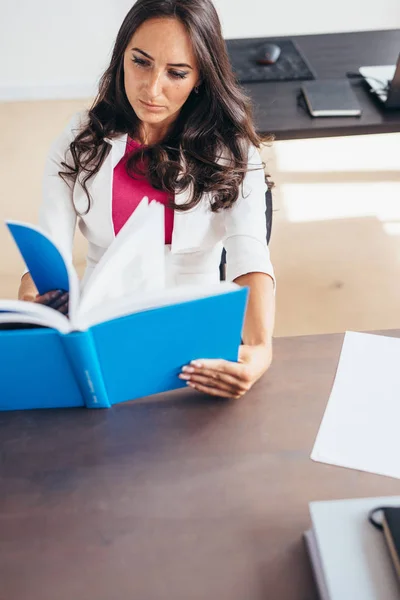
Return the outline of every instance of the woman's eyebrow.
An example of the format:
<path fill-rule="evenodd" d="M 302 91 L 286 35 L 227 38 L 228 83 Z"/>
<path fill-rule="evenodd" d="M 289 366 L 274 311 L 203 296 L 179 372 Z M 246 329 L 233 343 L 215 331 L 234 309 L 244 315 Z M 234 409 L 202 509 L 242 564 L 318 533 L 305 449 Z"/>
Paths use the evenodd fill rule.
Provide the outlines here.
<path fill-rule="evenodd" d="M 135 51 L 136 51 L 142 54 L 146 57 L 150 59 L 151 60 L 155 60 L 151 56 L 142 50 L 136 47 L 135 47 L 130 50 Z M 180 63 L 176 64 L 168 63 L 168 66 L 179 67 L 186 67 L 193 70 L 191 66 L 185 63 Z"/>

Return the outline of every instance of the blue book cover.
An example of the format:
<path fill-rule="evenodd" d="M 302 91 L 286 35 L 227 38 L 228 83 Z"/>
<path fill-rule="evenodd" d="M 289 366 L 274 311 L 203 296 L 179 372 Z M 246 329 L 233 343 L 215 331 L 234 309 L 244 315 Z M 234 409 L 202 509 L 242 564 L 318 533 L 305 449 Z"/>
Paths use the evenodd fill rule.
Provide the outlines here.
<path fill-rule="evenodd" d="M 33 408 L 74 407 L 84 406 L 85 404 L 75 376 L 66 357 L 60 333 L 54 329 L 42 328 L 29 329 L 0 330 L 0 410 L 16 410 Z"/>
<path fill-rule="evenodd" d="M 202 358 L 220 358 L 237 361 L 247 299 L 248 289 L 226 282 L 203 289 L 192 286 L 187 289 L 164 293 L 160 286 L 142 294 L 144 301 L 140 301 L 138 289 L 126 299 L 105 301 L 98 293 L 107 288 L 110 277 L 114 277 L 113 284 L 122 289 L 121 281 L 126 279 L 126 260 L 118 281 L 119 259 L 129 243 L 129 256 L 137 254 L 142 273 L 146 271 L 146 260 L 152 268 L 160 261 L 154 272 L 163 274 L 160 260 L 164 260 L 164 248 L 160 241 L 162 205 L 154 203 L 142 207 L 107 251 L 106 264 L 99 262 L 98 276 L 86 297 L 81 298 L 77 274 L 54 242 L 40 229 L 23 223 L 9 222 L 8 226 L 41 294 L 55 288 L 69 290 L 70 297 L 68 317 L 48 307 L 32 302 L 0 301 L 0 410 L 67 407 L 107 408 L 114 404 L 183 387 L 187 384 L 178 377 L 182 367 L 192 360 Z M 153 232 L 148 225 L 159 220 Z M 151 251 L 144 246 L 150 237 Z"/>
<path fill-rule="evenodd" d="M 50 290 L 61 289 L 68 291 L 70 287 L 69 283 L 70 277 L 67 266 L 67 262 L 61 252 L 47 236 L 41 234 L 39 230 L 33 226 L 28 227 L 24 224 L 19 222 L 9 221 L 7 225 L 18 247 L 28 269 L 34 281 L 39 293 L 43 294 Z"/>
<path fill-rule="evenodd" d="M 203 358 L 223 358 L 227 360 L 236 361 L 238 357 L 238 348 L 241 342 L 241 330 L 246 301 L 247 289 L 242 288 L 236 291 L 145 311 L 94 326 L 91 330 L 96 347 L 109 399 L 111 404 L 154 394 L 187 386 L 185 382 L 178 378 L 181 368 L 192 360 Z"/>

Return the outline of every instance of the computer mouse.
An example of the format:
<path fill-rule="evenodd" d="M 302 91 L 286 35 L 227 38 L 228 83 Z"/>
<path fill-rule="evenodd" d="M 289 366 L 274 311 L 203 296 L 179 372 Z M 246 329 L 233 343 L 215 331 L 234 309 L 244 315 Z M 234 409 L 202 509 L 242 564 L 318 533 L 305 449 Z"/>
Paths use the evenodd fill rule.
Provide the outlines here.
<path fill-rule="evenodd" d="M 277 45 L 273 43 L 266 43 L 260 47 L 259 51 L 256 58 L 256 63 L 262 65 L 271 65 L 275 64 L 279 57 L 281 53 L 281 48 Z"/>

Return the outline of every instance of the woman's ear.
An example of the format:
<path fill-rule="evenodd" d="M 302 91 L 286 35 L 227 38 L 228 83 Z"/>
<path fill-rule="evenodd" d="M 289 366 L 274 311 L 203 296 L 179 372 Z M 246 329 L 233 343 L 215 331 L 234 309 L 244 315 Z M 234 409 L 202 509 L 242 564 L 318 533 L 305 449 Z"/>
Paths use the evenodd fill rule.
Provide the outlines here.
<path fill-rule="evenodd" d="M 197 95 L 198 93 L 199 95 L 199 87 L 201 86 L 202 82 L 202 80 L 198 80 L 200 81 L 196 82 L 195 86 L 194 86 L 192 91 Z"/>

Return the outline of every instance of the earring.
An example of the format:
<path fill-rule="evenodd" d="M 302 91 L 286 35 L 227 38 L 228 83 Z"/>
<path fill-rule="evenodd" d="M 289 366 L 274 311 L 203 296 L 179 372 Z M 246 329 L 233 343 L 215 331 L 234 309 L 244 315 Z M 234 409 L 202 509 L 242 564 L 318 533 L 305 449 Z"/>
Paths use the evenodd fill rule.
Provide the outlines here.
<path fill-rule="evenodd" d="M 195 88 L 194 86 L 194 91 L 197 95 L 199 92 L 199 87 L 197 86 Z"/>

